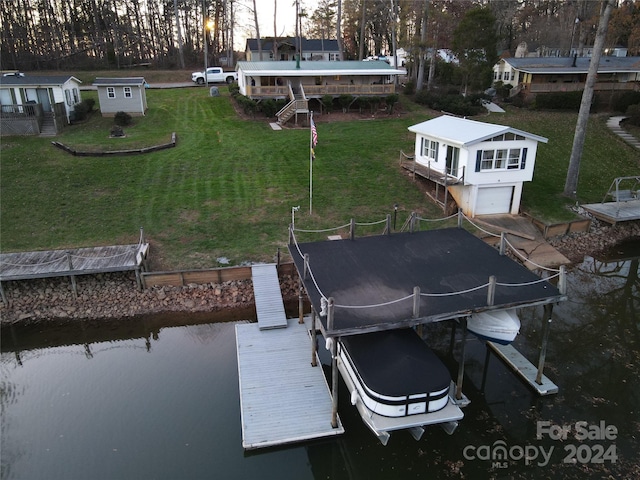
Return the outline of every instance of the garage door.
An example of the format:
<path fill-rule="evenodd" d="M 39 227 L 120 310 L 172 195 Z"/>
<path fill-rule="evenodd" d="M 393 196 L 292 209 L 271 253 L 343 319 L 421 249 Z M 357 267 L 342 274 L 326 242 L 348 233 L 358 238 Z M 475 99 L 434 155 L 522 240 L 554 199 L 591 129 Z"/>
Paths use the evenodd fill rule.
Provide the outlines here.
<path fill-rule="evenodd" d="M 480 188 L 478 192 L 475 213 L 476 215 L 491 214 L 510 213 L 513 191 L 513 186 L 508 186 L 504 187 L 494 187 Z"/>

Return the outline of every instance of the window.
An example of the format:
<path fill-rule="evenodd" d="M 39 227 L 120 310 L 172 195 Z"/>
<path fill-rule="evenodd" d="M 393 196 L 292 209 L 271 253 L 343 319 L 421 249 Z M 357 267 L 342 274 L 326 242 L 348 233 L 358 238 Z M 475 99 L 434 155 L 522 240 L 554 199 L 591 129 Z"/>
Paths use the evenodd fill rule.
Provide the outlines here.
<path fill-rule="evenodd" d="M 476 172 L 483 171 L 497 170 L 514 169 L 524 169 L 527 152 L 527 148 L 517 148 L 515 149 L 481 150 L 477 152 L 476 167 Z"/>
<path fill-rule="evenodd" d="M 437 163 L 438 155 L 439 143 L 425 138 L 422 138 L 421 152 L 421 156 L 426 157 L 433 160 Z"/>
<path fill-rule="evenodd" d="M 78 88 L 73 88 L 73 95 L 74 103 L 79 103 L 79 93 Z"/>
<path fill-rule="evenodd" d="M 339 54 L 335 53 L 329 53 L 329 60 L 332 61 L 339 61 Z"/>
<path fill-rule="evenodd" d="M 64 91 L 67 105 L 71 106 L 72 105 L 73 105 L 71 94 L 71 91 L 67 89 L 65 90 Z"/>
<path fill-rule="evenodd" d="M 508 164 L 507 168 L 510 169 L 516 169 L 520 168 L 520 154 L 521 150 L 519 149 L 510 149 L 509 151 Z"/>
<path fill-rule="evenodd" d="M 127 98 L 132 98 L 132 92 L 131 87 L 123 87 L 124 97 Z"/>
<path fill-rule="evenodd" d="M 112 99 L 116 98 L 115 87 L 107 87 L 107 97 L 111 99 Z"/>

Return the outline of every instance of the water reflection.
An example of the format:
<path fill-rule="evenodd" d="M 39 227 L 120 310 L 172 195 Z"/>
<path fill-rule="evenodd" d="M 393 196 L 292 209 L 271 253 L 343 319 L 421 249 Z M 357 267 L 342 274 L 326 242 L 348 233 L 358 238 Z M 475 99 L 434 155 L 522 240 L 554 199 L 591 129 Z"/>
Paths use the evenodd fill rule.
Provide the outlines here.
<path fill-rule="evenodd" d="M 415 442 L 406 431 L 393 434 L 387 447 L 382 447 L 362 422 L 341 382 L 338 408 L 347 433 L 342 437 L 247 453 L 242 450 L 234 324 L 243 317 L 227 319 L 172 315 L 115 321 L 2 330 L 0 411 L 2 419 L 2 479 L 291 478 L 550 478 L 639 478 L 640 427 L 638 378 L 640 361 L 638 310 L 640 306 L 638 257 L 589 258 L 569 272 L 569 301 L 555 306 L 545 373 L 560 387 L 559 395 L 537 397 L 494 357 L 489 364 L 489 375 L 484 391 L 480 391 L 486 346 L 478 340 L 468 341 L 465 392 L 471 401 L 457 431 L 450 437 L 437 427 L 428 428 L 421 442 Z M 566 445 L 578 444 L 574 433 L 565 442 L 536 438 L 538 420 L 557 425 L 574 425 L 579 421 L 615 425 L 620 433 L 614 442 L 619 457 L 615 463 L 564 463 Z M 498 441 L 512 447 L 528 445 L 555 449 L 549 464 L 541 467 L 514 459 L 501 466 L 487 460 L 465 458 L 465 447 L 494 446 Z M 537 359 L 543 308 L 532 308 L 521 311 L 523 327 L 515 346 L 531 360 Z M 443 322 L 427 331 L 428 341 L 455 375 L 457 351 L 449 352 L 450 327 Z"/>

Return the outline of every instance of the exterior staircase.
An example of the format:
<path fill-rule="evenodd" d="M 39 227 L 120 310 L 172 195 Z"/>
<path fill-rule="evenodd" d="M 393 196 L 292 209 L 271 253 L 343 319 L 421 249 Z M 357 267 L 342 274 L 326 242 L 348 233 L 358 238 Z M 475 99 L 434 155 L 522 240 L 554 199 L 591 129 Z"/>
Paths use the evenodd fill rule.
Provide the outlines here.
<path fill-rule="evenodd" d="M 43 120 L 40 129 L 40 136 L 46 137 L 53 136 L 57 135 L 57 131 L 54 116 L 53 118 L 53 113 L 49 112 L 45 112 L 43 116 Z"/>
<path fill-rule="evenodd" d="M 278 124 L 283 125 L 296 114 L 309 114 L 308 102 L 301 87 L 300 86 L 300 91 L 294 91 L 290 84 L 290 102 L 281 109 L 276 115 L 278 119 Z"/>

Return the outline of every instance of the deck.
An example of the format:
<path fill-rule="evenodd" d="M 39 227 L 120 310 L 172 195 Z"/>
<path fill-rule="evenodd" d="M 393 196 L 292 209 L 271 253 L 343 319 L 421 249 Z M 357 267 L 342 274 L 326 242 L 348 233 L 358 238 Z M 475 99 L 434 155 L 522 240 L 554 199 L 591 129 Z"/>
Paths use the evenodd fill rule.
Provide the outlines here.
<path fill-rule="evenodd" d="M 452 175 L 446 174 L 440 171 L 428 167 L 413 160 L 403 160 L 400 165 L 405 169 L 411 172 L 414 176 L 417 175 L 423 178 L 434 182 L 439 185 L 447 186 L 454 185 L 461 183 L 463 179 Z"/>
<path fill-rule="evenodd" d="M 331 428 L 332 399 L 319 361 L 317 367 L 312 367 L 310 362 L 311 356 L 310 339 L 307 326 L 295 320 L 288 320 L 288 328 L 261 330 L 256 323 L 236 325 L 236 339 L 240 394 L 243 447 L 247 449 L 255 449 L 344 434 L 344 429 L 338 417 L 338 428 Z"/>
<path fill-rule="evenodd" d="M 582 205 L 582 207 L 596 218 L 611 224 L 615 224 L 619 222 L 638 220 L 640 219 L 640 199 L 632 199 L 634 200 L 620 201 L 616 201 Z"/>
<path fill-rule="evenodd" d="M 287 321 L 283 303 L 277 271 L 275 264 L 252 265 L 252 275 L 255 303 L 259 328 L 261 330 L 276 328 L 283 328 L 287 327 Z"/>

